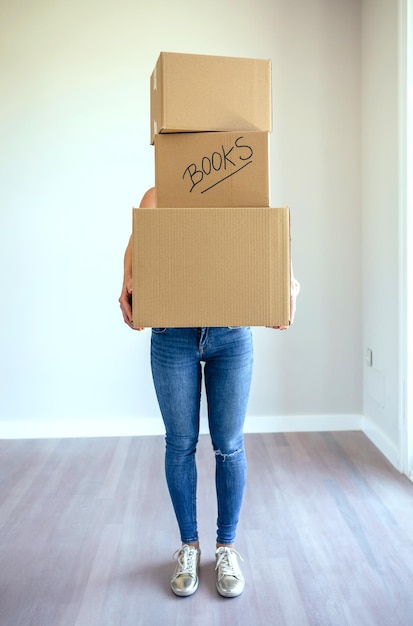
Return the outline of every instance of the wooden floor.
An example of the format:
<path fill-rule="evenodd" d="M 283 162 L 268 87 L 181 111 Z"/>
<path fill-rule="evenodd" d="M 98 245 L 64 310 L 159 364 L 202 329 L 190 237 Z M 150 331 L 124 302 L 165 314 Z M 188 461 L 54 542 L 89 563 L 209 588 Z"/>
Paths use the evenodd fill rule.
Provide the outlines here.
<path fill-rule="evenodd" d="M 222 599 L 215 590 L 214 551 L 216 510 L 213 479 L 214 459 L 208 436 L 201 436 L 198 453 L 199 488 L 198 493 L 202 555 L 199 590 L 189 598 L 176 598 L 169 589 L 169 578 L 174 565 L 171 556 L 180 543 L 164 480 L 162 437 L 19 441 L 0 441 L 0 626 L 187 626 L 191 625 L 370 626 L 413 625 L 413 484 L 394 470 L 361 432 L 343 433 L 247 434 L 246 443 L 249 465 L 248 484 L 236 546 L 244 557 L 243 569 L 247 582 L 244 594 L 237 599 Z"/>

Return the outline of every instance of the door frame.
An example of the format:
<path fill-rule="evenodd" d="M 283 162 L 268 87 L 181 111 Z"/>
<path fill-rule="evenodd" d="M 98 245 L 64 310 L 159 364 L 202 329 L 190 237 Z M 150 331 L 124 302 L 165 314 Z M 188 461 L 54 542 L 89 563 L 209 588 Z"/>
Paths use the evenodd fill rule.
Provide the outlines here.
<path fill-rule="evenodd" d="M 399 199 L 400 273 L 400 303 L 400 321 L 399 344 L 400 351 L 399 428 L 400 470 L 413 481 L 413 174 L 413 13 L 413 0 L 400 0 L 399 6 L 399 147 L 400 194 Z"/>

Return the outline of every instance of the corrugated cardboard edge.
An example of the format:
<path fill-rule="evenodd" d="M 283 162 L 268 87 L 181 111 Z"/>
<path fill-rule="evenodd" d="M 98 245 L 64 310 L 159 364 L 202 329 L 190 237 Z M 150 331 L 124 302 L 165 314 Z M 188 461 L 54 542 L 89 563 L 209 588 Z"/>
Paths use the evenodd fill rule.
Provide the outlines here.
<path fill-rule="evenodd" d="M 157 122 L 160 118 L 163 106 L 162 103 L 162 99 L 164 96 L 162 85 L 163 85 L 164 65 L 164 53 L 161 52 L 158 58 L 150 78 L 150 144 L 153 145 L 155 137 L 159 130 L 157 126 Z M 154 97 L 152 92 L 162 90 L 161 97 Z"/>

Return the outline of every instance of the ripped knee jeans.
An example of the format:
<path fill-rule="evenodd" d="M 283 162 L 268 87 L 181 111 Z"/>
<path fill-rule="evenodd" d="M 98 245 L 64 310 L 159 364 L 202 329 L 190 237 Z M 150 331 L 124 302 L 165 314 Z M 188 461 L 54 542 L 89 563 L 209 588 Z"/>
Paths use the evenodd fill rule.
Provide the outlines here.
<path fill-rule="evenodd" d="M 217 543 L 230 544 L 234 542 L 244 493 L 247 468 L 244 446 L 243 430 L 251 383 L 253 360 L 253 352 L 251 331 L 249 327 L 230 328 L 224 327 L 207 328 L 152 328 L 151 349 L 151 365 L 155 389 L 166 432 L 165 465 L 166 480 L 177 520 L 182 543 L 190 543 L 198 540 L 197 507 L 197 477 L 196 452 L 199 435 L 202 377 L 204 374 L 210 435 L 216 463 L 215 479 L 217 499 Z"/>

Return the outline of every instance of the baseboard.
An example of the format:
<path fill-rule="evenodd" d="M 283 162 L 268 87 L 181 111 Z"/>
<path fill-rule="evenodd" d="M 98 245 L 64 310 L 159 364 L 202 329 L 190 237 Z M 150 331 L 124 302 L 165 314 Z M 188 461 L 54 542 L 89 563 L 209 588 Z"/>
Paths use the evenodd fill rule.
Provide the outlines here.
<path fill-rule="evenodd" d="M 164 430 L 161 418 L 131 418 L 127 419 L 99 420 L 95 419 L 51 420 L 0 420 L 0 439 L 39 439 L 62 438 L 113 437 L 163 435 Z M 286 432 L 316 432 L 358 430 L 363 432 L 389 461 L 394 466 L 400 471 L 400 455 L 397 446 L 371 421 L 362 415 L 356 414 L 338 414 L 336 415 L 261 416 L 248 416 L 245 423 L 245 433 Z M 207 419 L 202 417 L 200 427 L 201 434 L 208 433 Z"/>
<path fill-rule="evenodd" d="M 376 424 L 366 417 L 363 416 L 361 430 L 389 461 L 395 468 L 402 472 L 400 451 L 398 447 Z"/>
<path fill-rule="evenodd" d="M 159 435 L 164 433 L 162 419 L 151 418 L 99 419 L 85 419 L 77 418 L 72 420 L 30 420 L 0 421 L 0 439 L 38 439 L 71 438 L 108 437 L 140 436 L 145 435 Z"/>
<path fill-rule="evenodd" d="M 35 439 L 97 437 L 112 437 L 133 436 L 164 435 L 163 424 L 161 418 L 139 418 L 104 420 L 78 418 L 71 420 L 0 420 L 0 439 Z M 361 430 L 363 417 L 359 415 L 312 415 L 290 416 L 248 416 L 245 423 L 245 433 L 282 432 L 330 431 L 351 430 Z M 208 433 L 208 426 L 206 418 L 202 418 L 200 429 L 202 434 Z"/>
<path fill-rule="evenodd" d="M 245 433 L 280 432 L 317 432 L 332 431 L 355 430 L 361 430 L 362 424 L 362 416 L 355 414 L 315 415 L 308 415 L 274 416 L 265 416 L 247 417 L 245 424 Z"/>

